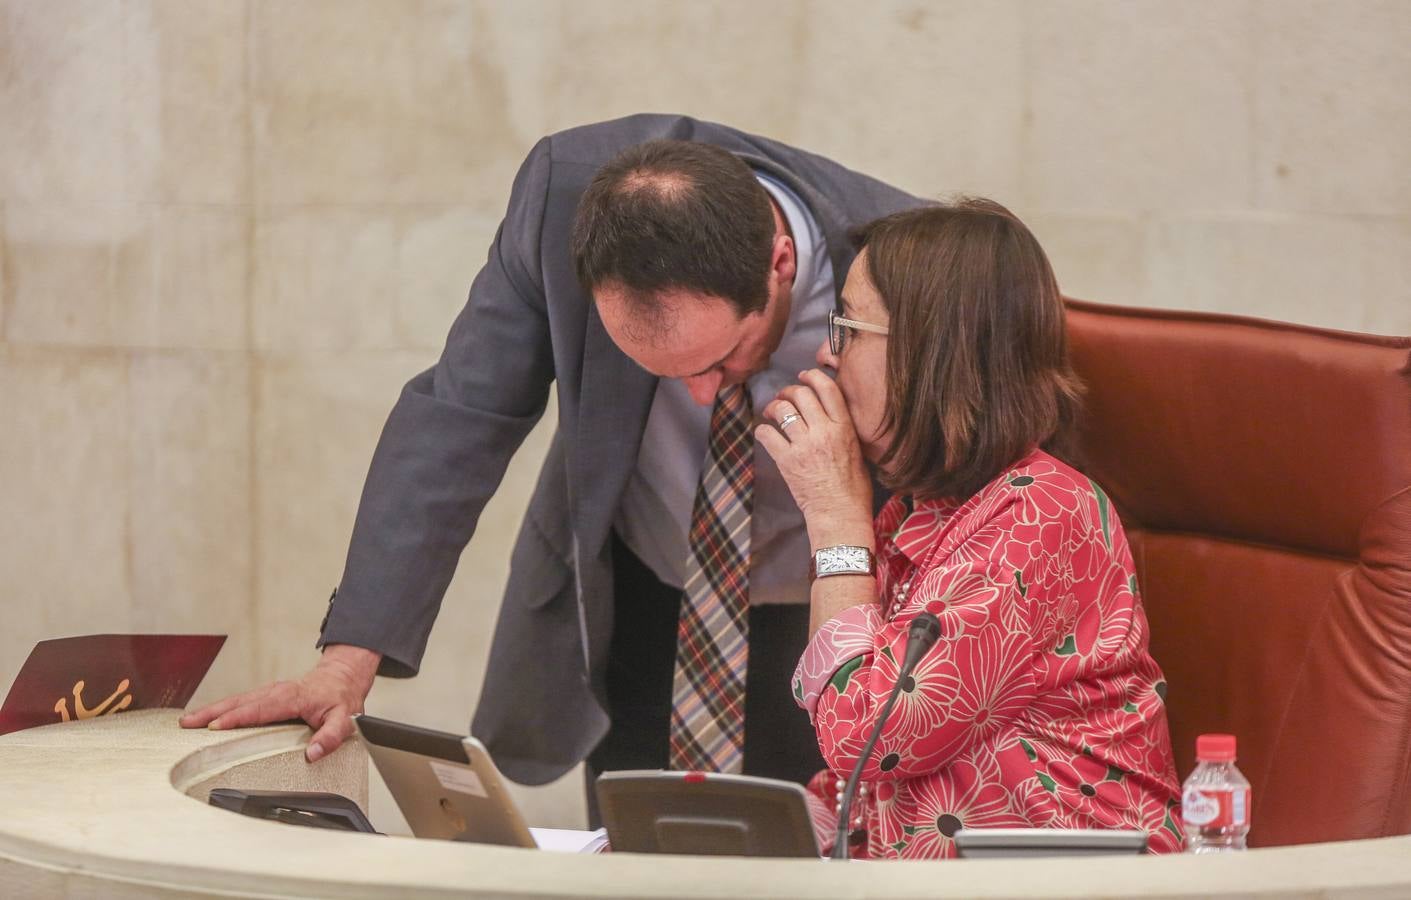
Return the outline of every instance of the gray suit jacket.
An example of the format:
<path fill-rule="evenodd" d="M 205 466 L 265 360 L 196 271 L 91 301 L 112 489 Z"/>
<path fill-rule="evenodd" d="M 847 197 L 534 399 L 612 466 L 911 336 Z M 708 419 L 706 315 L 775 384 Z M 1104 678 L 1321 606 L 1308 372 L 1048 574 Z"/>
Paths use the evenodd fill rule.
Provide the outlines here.
<path fill-rule="evenodd" d="M 533 785 L 556 779 L 588 754 L 608 729 L 602 683 L 613 624 L 613 580 L 609 536 L 617 505 L 633 467 L 657 381 L 614 346 L 575 275 L 568 238 L 579 197 L 599 167 L 624 147 L 656 138 L 690 139 L 721 146 L 792 187 L 821 224 L 839 286 L 854 255 L 846 232 L 857 224 L 921 202 L 907 194 L 812 154 L 725 127 L 678 116 L 641 115 L 560 132 L 535 145 L 514 180 L 508 210 L 436 366 L 409 381 L 386 423 L 364 487 L 344 574 L 318 642 L 364 646 L 384 653 L 380 674 L 405 677 L 416 673 L 429 633 L 460 556 L 510 459 L 544 410 L 551 385 L 557 386 L 558 426 L 517 540 L 482 694 L 472 727 L 508 776 Z"/>

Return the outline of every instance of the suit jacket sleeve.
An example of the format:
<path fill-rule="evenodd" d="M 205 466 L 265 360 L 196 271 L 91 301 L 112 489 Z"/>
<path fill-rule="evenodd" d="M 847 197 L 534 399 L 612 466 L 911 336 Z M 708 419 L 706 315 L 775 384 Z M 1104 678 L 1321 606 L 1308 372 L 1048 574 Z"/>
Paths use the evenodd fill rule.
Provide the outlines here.
<path fill-rule="evenodd" d="M 343 576 L 317 645 L 348 643 L 384 653 L 380 674 L 406 678 L 416 673 L 443 596 L 483 508 L 500 483 L 509 460 L 544 411 L 553 374 L 550 335 L 540 261 L 540 242 L 551 164 L 549 141 L 544 139 L 531 151 L 514 181 L 508 208 L 482 270 L 472 284 L 468 302 L 453 324 L 439 362 L 408 382 L 389 416 L 372 461 L 359 506 Z"/>

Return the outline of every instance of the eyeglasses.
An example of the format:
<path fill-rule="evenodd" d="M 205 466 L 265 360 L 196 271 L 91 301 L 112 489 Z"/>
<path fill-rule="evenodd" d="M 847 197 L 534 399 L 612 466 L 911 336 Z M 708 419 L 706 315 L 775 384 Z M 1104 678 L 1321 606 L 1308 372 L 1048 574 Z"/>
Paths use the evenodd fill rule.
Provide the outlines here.
<path fill-rule="evenodd" d="M 835 357 L 840 356 L 843 350 L 848 329 L 854 329 L 882 335 L 889 335 L 889 327 L 846 318 L 841 316 L 831 309 L 828 314 L 828 329 L 830 350 Z"/>

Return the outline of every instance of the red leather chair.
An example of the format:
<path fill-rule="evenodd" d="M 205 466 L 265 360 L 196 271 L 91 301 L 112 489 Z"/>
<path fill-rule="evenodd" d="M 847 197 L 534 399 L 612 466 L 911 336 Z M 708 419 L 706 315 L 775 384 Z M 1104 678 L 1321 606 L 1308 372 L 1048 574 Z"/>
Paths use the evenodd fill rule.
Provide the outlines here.
<path fill-rule="evenodd" d="M 1360 335 L 1221 315 L 1132 309 L 1070 301 L 1068 320 L 1073 361 L 1088 387 L 1078 462 L 1111 494 L 1131 539 L 1152 634 L 1152 652 L 1168 677 L 1168 713 L 1180 775 L 1190 773 L 1197 734 L 1230 731 L 1239 740 L 1239 764 L 1253 787 L 1251 844 L 1258 847 L 1411 833 L 1411 361 L 1411 339 Z"/>

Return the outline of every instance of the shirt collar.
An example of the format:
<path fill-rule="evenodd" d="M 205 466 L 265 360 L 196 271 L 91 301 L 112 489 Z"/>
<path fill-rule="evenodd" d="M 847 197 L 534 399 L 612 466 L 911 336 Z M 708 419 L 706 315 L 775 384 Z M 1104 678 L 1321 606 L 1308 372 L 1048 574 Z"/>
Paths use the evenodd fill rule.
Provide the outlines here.
<path fill-rule="evenodd" d="M 796 309 L 804 305 L 817 294 L 826 274 L 821 266 L 828 260 L 819 254 L 822 237 L 818 224 L 803 204 L 802 200 L 787 186 L 770 175 L 757 171 L 754 176 L 778 205 L 789 227 L 795 250 L 795 277 L 790 291 L 791 303 Z M 805 316 L 791 314 L 780 343 L 786 342 Z"/>
<path fill-rule="evenodd" d="M 948 499 L 917 499 L 909 495 L 894 495 L 884 506 L 877 518 L 877 529 L 884 539 L 890 542 L 914 564 L 918 564 L 939 537 L 936 527 L 938 522 L 942 522 L 956 510 L 958 504 Z"/>

